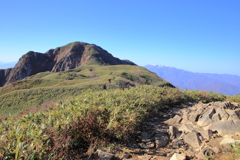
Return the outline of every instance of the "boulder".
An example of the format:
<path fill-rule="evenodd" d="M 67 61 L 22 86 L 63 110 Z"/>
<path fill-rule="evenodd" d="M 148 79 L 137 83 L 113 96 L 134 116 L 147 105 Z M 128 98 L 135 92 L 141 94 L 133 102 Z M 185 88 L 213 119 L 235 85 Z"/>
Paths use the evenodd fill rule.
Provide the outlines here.
<path fill-rule="evenodd" d="M 164 147 L 168 144 L 169 140 L 169 138 L 167 134 L 163 133 L 160 133 L 155 135 L 155 140 L 156 148 L 159 148 Z"/>
<path fill-rule="evenodd" d="M 212 122 L 214 123 L 215 122 L 219 122 L 221 119 L 220 115 L 217 113 L 215 113 L 212 117 Z"/>
<path fill-rule="evenodd" d="M 179 111 L 180 112 L 182 117 L 187 117 L 187 116 L 191 111 L 191 110 L 187 108 L 184 108 Z"/>
<path fill-rule="evenodd" d="M 216 114 L 219 114 L 220 118 L 222 121 L 226 121 L 228 119 L 229 115 L 228 114 L 224 109 L 220 108 L 216 108 Z"/>
<path fill-rule="evenodd" d="M 182 119 L 183 118 L 178 115 L 175 115 L 174 117 L 164 122 L 169 125 L 175 125 L 180 123 Z"/>
<path fill-rule="evenodd" d="M 226 145 L 231 144 L 240 143 L 240 140 L 235 140 L 232 138 L 224 138 L 220 143 L 220 145 Z"/>
<path fill-rule="evenodd" d="M 219 102 L 215 102 L 214 101 L 213 106 L 216 106 L 220 108 L 227 109 L 232 109 L 232 110 L 236 108 L 231 102 L 221 102 L 217 101 Z"/>
<path fill-rule="evenodd" d="M 180 128 L 178 130 L 183 132 L 186 133 L 191 132 L 195 129 L 191 126 L 193 125 L 187 124 L 182 124 Z"/>
<path fill-rule="evenodd" d="M 174 153 L 172 157 L 171 156 L 170 160 L 185 160 L 186 158 L 187 157 L 183 154 L 178 153 Z"/>
<path fill-rule="evenodd" d="M 190 145 L 194 148 L 196 148 L 200 147 L 201 141 L 199 138 L 198 134 L 195 132 L 191 132 L 185 135 L 184 136 L 183 138 L 186 143 Z"/>
<path fill-rule="evenodd" d="M 215 113 L 216 113 L 215 109 L 213 108 L 211 108 L 206 111 L 208 112 L 206 112 L 202 115 L 203 116 L 199 118 L 197 123 L 198 125 L 203 127 L 207 126 L 213 122 L 212 119 L 212 118 L 214 114 Z"/>
<path fill-rule="evenodd" d="M 213 131 L 217 131 L 219 134 L 223 136 L 224 135 L 233 135 L 237 132 L 240 132 L 240 120 L 236 121 L 229 120 L 231 121 L 222 121 L 214 123 L 205 128 L 205 129 L 209 129 Z"/>
<path fill-rule="evenodd" d="M 191 122 L 196 122 L 199 116 L 199 114 L 194 112 L 191 112 L 188 116 L 188 120 Z"/>
<path fill-rule="evenodd" d="M 212 136 L 212 130 L 203 130 L 205 131 L 200 131 L 201 136 L 205 139 L 210 140 Z"/>
<path fill-rule="evenodd" d="M 179 132 L 177 128 L 173 126 L 169 126 L 168 132 L 170 137 L 170 139 L 174 139 L 176 134 Z"/>
<path fill-rule="evenodd" d="M 180 148 L 185 145 L 184 141 L 180 139 L 174 139 L 172 142 L 172 148 L 176 149 Z"/>
<path fill-rule="evenodd" d="M 240 110 L 236 110 L 232 111 L 232 112 L 229 116 L 228 120 L 240 120 Z"/>

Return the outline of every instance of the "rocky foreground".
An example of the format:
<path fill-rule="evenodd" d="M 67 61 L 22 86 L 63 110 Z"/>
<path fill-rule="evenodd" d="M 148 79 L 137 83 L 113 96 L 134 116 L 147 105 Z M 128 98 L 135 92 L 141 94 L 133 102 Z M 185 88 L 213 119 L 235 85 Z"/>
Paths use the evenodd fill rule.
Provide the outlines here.
<path fill-rule="evenodd" d="M 127 149 L 125 148 L 120 151 L 110 152 L 109 150 L 99 149 L 95 152 L 98 158 L 106 160 L 115 159 L 149 160 L 174 160 L 197 159 L 222 159 L 235 158 L 228 152 L 232 149 L 230 144 L 235 145 L 240 140 L 240 105 L 227 102 L 215 102 L 204 104 L 200 102 L 196 104 L 192 103 L 187 104 L 161 111 L 142 125 L 142 129 L 134 143 L 131 144 Z"/>

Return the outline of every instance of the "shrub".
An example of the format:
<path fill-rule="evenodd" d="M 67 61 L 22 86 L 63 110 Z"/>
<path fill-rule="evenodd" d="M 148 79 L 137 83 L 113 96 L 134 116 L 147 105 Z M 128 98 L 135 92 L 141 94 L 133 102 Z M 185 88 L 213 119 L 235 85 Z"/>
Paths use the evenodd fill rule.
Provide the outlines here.
<path fill-rule="evenodd" d="M 233 96 L 228 96 L 227 99 L 228 101 L 233 102 L 240 103 L 240 94 Z"/>
<path fill-rule="evenodd" d="M 161 88 L 150 86 L 141 86 L 123 90 L 119 89 L 112 90 L 98 91 L 89 90 L 82 92 L 82 94 L 75 98 L 51 107 L 47 110 L 28 114 L 16 119 L 8 118 L 0 123 L 0 144 L 1 148 L 0 153 L 4 158 L 13 159 L 46 159 L 50 157 L 54 159 L 60 158 L 70 159 L 74 159 L 87 149 L 90 144 L 100 142 L 109 142 L 113 140 L 120 142 L 124 142 L 130 138 L 132 134 L 136 132 L 139 126 L 144 119 L 152 113 L 172 105 L 179 104 L 185 101 L 186 97 L 184 93 L 178 89 L 165 87 Z"/>
<path fill-rule="evenodd" d="M 215 101 L 224 101 L 226 98 L 226 96 L 222 94 L 219 94 L 211 92 L 200 91 L 198 90 L 193 91 L 187 90 L 182 91 L 188 96 L 188 100 L 191 101 L 197 102 L 202 101 L 203 103 L 207 103 Z"/>

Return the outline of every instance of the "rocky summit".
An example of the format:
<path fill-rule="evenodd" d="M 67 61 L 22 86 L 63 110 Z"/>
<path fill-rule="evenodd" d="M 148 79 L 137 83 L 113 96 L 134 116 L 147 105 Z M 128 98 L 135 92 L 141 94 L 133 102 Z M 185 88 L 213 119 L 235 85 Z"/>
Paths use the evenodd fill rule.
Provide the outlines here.
<path fill-rule="evenodd" d="M 13 82 L 23 79 L 27 77 L 38 73 L 47 71 L 54 72 L 59 72 L 68 70 L 76 68 L 83 65 L 89 65 L 93 64 L 102 65 L 136 65 L 132 62 L 127 60 L 121 60 L 113 56 L 105 50 L 98 46 L 97 45 L 80 42 L 74 42 L 55 49 L 51 49 L 45 53 L 40 53 L 31 51 L 22 56 L 14 68 L 4 70 L 0 70 L 0 87 Z"/>

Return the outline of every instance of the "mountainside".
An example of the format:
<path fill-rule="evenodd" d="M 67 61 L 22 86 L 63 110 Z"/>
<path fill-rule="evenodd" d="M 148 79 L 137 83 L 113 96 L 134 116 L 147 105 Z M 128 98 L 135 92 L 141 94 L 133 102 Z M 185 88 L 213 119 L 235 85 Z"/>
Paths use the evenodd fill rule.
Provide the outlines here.
<path fill-rule="evenodd" d="M 211 92 L 221 93 L 227 95 L 235 95 L 240 94 L 240 76 L 224 74 L 215 74 L 199 73 L 195 73 L 171 67 L 156 65 L 147 65 L 144 67 L 148 69 L 153 72 L 154 72 L 159 76 L 173 84 L 173 85 L 182 89 L 196 90 L 213 91 Z"/>
<path fill-rule="evenodd" d="M 35 74 L 41 72 L 49 71 L 52 72 L 58 72 L 76 68 L 83 65 L 92 65 L 96 64 L 101 65 L 118 65 L 122 64 L 135 65 L 134 63 L 126 60 L 121 60 L 112 56 L 112 55 L 105 50 L 98 46 L 91 44 L 80 42 L 74 42 L 55 49 L 51 49 L 45 53 L 40 53 L 31 51 L 22 56 L 16 65 L 12 70 L 5 71 L 1 71 L 0 80 L 1 78 L 0 86 L 14 82 Z"/>
<path fill-rule="evenodd" d="M 80 94 L 86 89 L 97 90 L 115 89 L 119 88 L 124 90 L 126 88 L 144 85 L 151 85 L 161 87 L 165 86 L 175 88 L 172 84 L 162 79 L 154 73 L 142 67 L 137 66 L 133 62 L 126 60 L 121 60 L 112 56 L 112 55 L 100 47 L 93 44 L 89 44 L 80 42 L 74 42 L 58 48 L 49 50 L 45 53 L 40 53 L 31 51 L 22 56 L 14 68 L 0 70 L 0 87 L 0 100 L 0 109 L 1 111 L 0 116 L 3 115 L 15 114 L 20 112 L 27 108 L 31 108 L 38 107 L 42 105 L 68 98 L 71 98 Z"/>
<path fill-rule="evenodd" d="M 172 88 L 173 86 L 168 82 L 160 78 L 155 74 L 142 67 L 134 65 L 111 65 L 107 66 L 91 65 L 87 65 L 66 71 L 56 73 L 50 72 L 41 72 L 32 76 L 26 78 L 22 80 L 11 83 L 0 88 L 0 108 L 1 112 L 0 115 L 6 115 L 18 113 L 22 111 L 27 108 L 38 107 L 44 104 L 65 99 L 79 95 L 86 89 L 101 90 L 121 88 L 122 89 L 138 86 L 145 85 L 152 85 L 160 87 L 167 86 Z"/>

